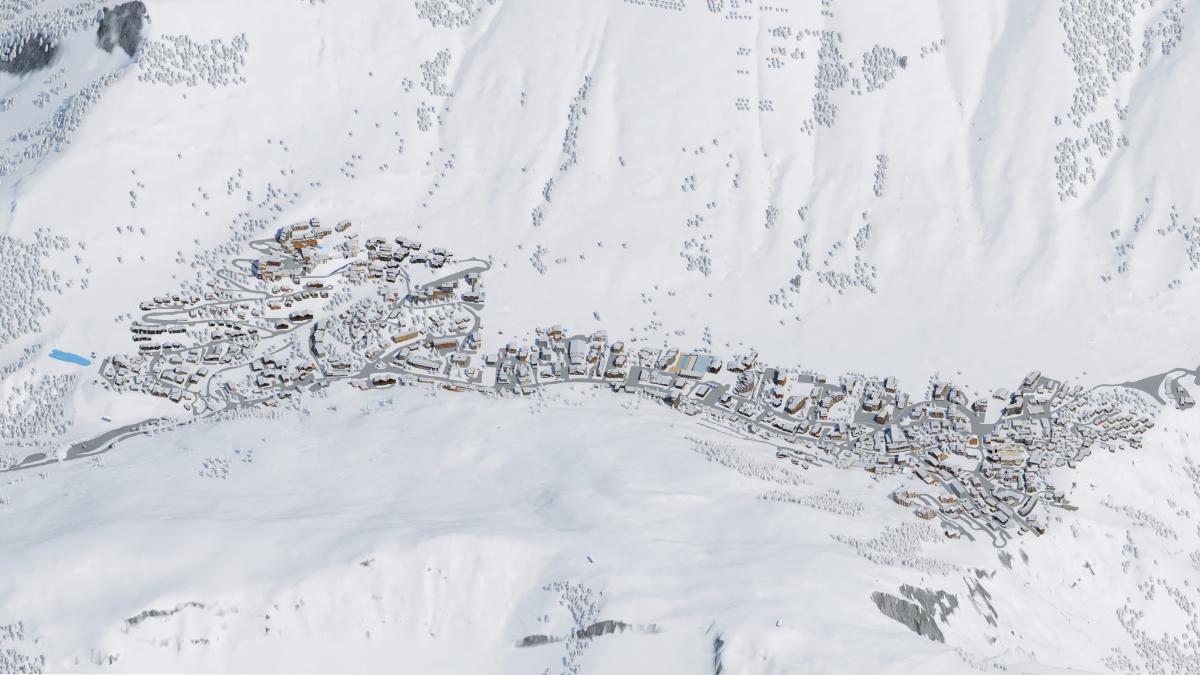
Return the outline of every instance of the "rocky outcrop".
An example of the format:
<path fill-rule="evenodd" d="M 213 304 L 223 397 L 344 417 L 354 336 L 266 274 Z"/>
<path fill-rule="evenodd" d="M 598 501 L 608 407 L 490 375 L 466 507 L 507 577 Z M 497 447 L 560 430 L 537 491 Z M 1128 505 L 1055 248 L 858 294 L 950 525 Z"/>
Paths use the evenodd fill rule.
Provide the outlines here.
<path fill-rule="evenodd" d="M 144 3 L 139 0 L 135 0 L 117 5 L 111 9 L 106 8 L 102 10 L 97 35 L 97 45 L 109 53 L 118 45 L 130 56 L 134 55 L 141 43 L 141 32 L 147 13 Z"/>
<path fill-rule="evenodd" d="M 901 587 L 901 592 L 907 599 L 879 591 L 872 593 L 871 598 L 881 612 L 886 616 L 907 626 L 910 630 L 931 640 L 945 642 L 944 634 L 938 624 L 938 620 L 945 622 L 957 607 L 958 602 L 956 597 L 943 591 L 935 591 L 906 585 Z"/>
<path fill-rule="evenodd" d="M 172 616 L 185 609 L 192 608 L 205 609 L 205 604 L 197 602 L 184 602 L 171 609 L 167 610 L 151 609 L 145 610 L 134 616 L 126 619 L 125 622 L 128 627 L 132 627 L 136 626 L 147 619 L 158 618 L 164 618 Z"/>
<path fill-rule="evenodd" d="M 977 578 L 972 580 L 969 576 L 965 578 L 969 593 L 969 598 L 976 609 L 989 625 L 994 627 L 997 626 L 997 613 L 991 602 L 991 595 L 979 580 L 984 577 L 977 572 Z"/>
<path fill-rule="evenodd" d="M 516 643 L 516 647 L 527 647 L 536 646 L 558 641 L 561 639 L 545 635 L 539 634 L 535 634 L 524 637 Z"/>
<path fill-rule="evenodd" d="M 714 675 L 723 675 L 724 669 L 722 655 L 724 646 L 724 642 L 722 634 L 718 634 L 714 639 L 713 644 L 713 659 Z"/>
<path fill-rule="evenodd" d="M 48 15 L 29 15 L 21 22 L 5 26 L 0 33 L 0 72 L 22 76 L 49 66 L 58 52 L 62 40 L 68 35 L 93 25 L 94 17 L 78 7 L 65 14 L 53 19 Z M 101 10 L 97 32 L 97 45 L 109 53 L 118 45 L 130 56 L 134 55 L 142 41 L 141 31 L 147 15 L 145 3 L 135 0 Z"/>
<path fill-rule="evenodd" d="M 925 612 L 936 617 L 938 621 L 945 623 L 958 606 L 958 600 L 956 596 L 939 590 L 937 591 L 906 585 L 900 587 L 901 596 L 920 605 Z"/>
<path fill-rule="evenodd" d="M 21 75 L 41 69 L 50 64 L 58 49 L 57 44 L 49 37 L 39 33 L 33 35 L 21 37 L 14 42 L 0 46 L 0 72 L 16 75 Z"/>
<path fill-rule="evenodd" d="M 662 631 L 658 624 L 634 625 L 616 620 L 602 620 L 585 627 L 577 628 L 574 632 L 574 637 L 581 640 L 632 630 L 641 633 L 656 634 Z M 560 637 L 540 634 L 531 634 L 515 642 L 517 647 L 528 647 L 563 641 L 569 639 L 570 635 Z"/>
<path fill-rule="evenodd" d="M 576 630 L 576 637 L 581 638 L 592 638 L 617 632 L 622 632 L 632 627 L 628 624 L 620 621 L 609 620 L 605 620 L 594 623 L 587 627 Z"/>

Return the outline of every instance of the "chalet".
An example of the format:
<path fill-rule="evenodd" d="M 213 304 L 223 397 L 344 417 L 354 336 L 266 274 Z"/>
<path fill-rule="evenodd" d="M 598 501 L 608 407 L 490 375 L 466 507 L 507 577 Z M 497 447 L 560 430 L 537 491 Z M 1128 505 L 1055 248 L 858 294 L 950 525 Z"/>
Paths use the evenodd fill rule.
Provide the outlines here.
<path fill-rule="evenodd" d="M 662 370 L 666 370 L 674 362 L 678 355 L 679 351 L 673 347 L 662 352 L 655 361 L 655 368 Z"/>
<path fill-rule="evenodd" d="M 1005 407 L 1003 411 L 1003 416 L 1016 416 L 1021 414 L 1024 408 L 1024 398 L 1013 396 L 1011 401 Z"/>
<path fill-rule="evenodd" d="M 757 359 L 757 353 L 752 351 L 745 355 L 737 356 L 727 364 L 727 369 L 731 372 L 740 373 L 748 371 L 752 369 Z"/>
<path fill-rule="evenodd" d="M 807 397 L 795 396 L 789 397 L 785 406 L 785 410 L 788 414 L 795 415 L 804 409 L 808 401 Z"/>
<path fill-rule="evenodd" d="M 752 419 L 758 416 L 761 411 L 759 407 L 749 402 L 742 402 L 737 409 L 737 413 L 747 418 Z"/>
<path fill-rule="evenodd" d="M 797 431 L 798 425 L 795 421 L 788 420 L 783 418 L 776 418 L 772 420 L 771 425 L 788 435 L 794 434 Z"/>
<path fill-rule="evenodd" d="M 396 384 L 397 380 L 395 376 L 391 374 L 374 374 L 371 379 L 372 385 L 376 387 L 388 387 Z"/>
<path fill-rule="evenodd" d="M 394 344 L 400 344 L 412 340 L 421 336 L 421 331 L 407 331 L 398 333 L 392 335 L 391 339 Z"/>
<path fill-rule="evenodd" d="M 581 338 L 573 338 L 568 343 L 568 352 L 569 370 L 571 375 L 582 375 L 586 374 L 587 342 Z"/>
<path fill-rule="evenodd" d="M 753 375 L 746 372 L 741 372 L 738 377 L 734 387 L 734 393 L 741 395 L 745 395 L 753 391 L 756 383 Z"/>
<path fill-rule="evenodd" d="M 1028 373 L 1022 382 L 1022 388 L 1027 389 L 1032 389 L 1037 382 L 1041 378 L 1041 374 L 1039 370 L 1034 370 Z"/>
<path fill-rule="evenodd" d="M 899 424 L 893 424 L 883 429 L 884 437 L 889 446 L 898 445 L 907 441 L 907 436 Z"/>

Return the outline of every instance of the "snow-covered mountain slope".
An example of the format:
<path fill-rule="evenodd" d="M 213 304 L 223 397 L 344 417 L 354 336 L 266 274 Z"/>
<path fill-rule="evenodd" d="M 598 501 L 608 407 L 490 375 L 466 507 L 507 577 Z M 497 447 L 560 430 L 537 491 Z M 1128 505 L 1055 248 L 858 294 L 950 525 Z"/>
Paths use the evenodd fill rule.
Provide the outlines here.
<path fill-rule="evenodd" d="M 496 330 L 524 330 L 533 319 L 685 333 L 694 342 L 711 326 L 715 345 L 746 343 L 813 367 L 897 373 L 911 380 L 950 368 L 996 386 L 1044 363 L 1112 382 L 1191 362 L 1192 330 L 1181 314 L 1195 302 L 1195 219 L 1186 128 L 1198 105 L 1191 81 L 1194 43 L 1183 40 L 1142 53 L 1141 26 L 1159 26 L 1173 6 L 1129 9 L 1132 34 L 1109 48 L 1080 7 L 1067 32 L 1056 5 L 998 7 L 990 12 L 931 3 L 791 8 L 721 2 L 674 11 L 626 2 L 482 3 L 463 28 L 432 25 L 405 3 L 277 2 L 151 4 L 142 59 L 102 92 L 64 149 L 10 189 L 9 232 L 22 238 L 47 225 L 88 245 L 89 296 L 113 316 L 138 301 L 130 275 L 169 287 L 177 250 L 187 256 L 214 247 L 253 218 L 289 220 L 315 213 L 409 230 L 502 260 L 492 280 L 510 308 L 493 318 Z M 41 71 L 22 80 L 11 115 L 28 106 Z"/>
<path fill-rule="evenodd" d="M 24 621 L 24 640 L 5 640 L 4 648 L 46 657 L 46 670 L 255 671 L 560 672 L 563 658 L 587 672 L 710 672 L 719 661 L 727 672 L 961 672 L 1003 666 L 1019 672 L 1106 671 L 1129 659 L 1164 673 L 1194 669 L 1194 558 L 1200 477 L 1187 449 L 1197 433 L 1195 416 L 1170 412 L 1145 453 L 1096 456 L 1075 477 L 1079 508 L 1041 538 L 1025 537 L 999 553 L 987 542 L 947 541 L 883 497 L 890 486 L 868 474 L 772 467 L 761 448 L 681 421 L 657 405 L 621 406 L 602 394 L 559 394 L 533 408 L 527 400 L 429 397 L 411 389 L 365 397 L 349 390 L 320 413 L 326 426 L 296 415 L 222 423 L 130 442 L 121 452 L 28 475 L 8 484 L 4 546 L 8 569 L 0 588 L 9 620 Z M 872 592 L 904 597 L 903 588 L 953 596 L 938 623 L 946 644 L 920 637 L 876 611 Z M 558 637 L 608 619 L 631 627 L 587 642 L 513 646 L 532 634 Z"/>
<path fill-rule="evenodd" d="M 931 375 L 952 381 L 974 399 L 1015 383 L 1033 367 L 1082 387 L 1138 381 L 1200 360 L 1200 209 L 1190 160 L 1200 149 L 1199 43 L 1189 35 L 1189 0 L 1005 3 L 690 0 L 254 0 L 150 0 L 121 6 L 94 0 L 8 0 L 0 2 L 0 461 L 6 468 L 35 452 L 66 460 L 70 446 L 140 420 L 194 416 L 166 398 L 110 391 L 98 380 L 104 357 L 128 352 L 142 302 L 205 285 L 291 222 L 350 219 L 363 239 L 402 234 L 488 261 L 486 318 L 478 329 L 489 351 L 554 323 L 648 345 L 710 350 L 724 359 L 752 348 L 768 363 L 832 374 L 896 375 L 917 399 Z M 133 438 L 102 455 L 1 474 L 0 669 L 426 672 L 959 672 L 974 670 L 1193 672 L 1198 666 L 1195 575 L 1200 566 L 1200 471 L 1193 460 L 1197 415 L 1164 407 L 1136 451 L 1104 452 L 1047 471 L 1077 510 L 1054 511 L 1045 535 L 1024 532 L 998 550 L 987 538 L 952 540 L 887 497 L 918 480 L 777 461 L 773 444 L 731 436 L 645 399 L 576 386 L 524 399 L 420 388 L 359 392 L 341 383 L 278 407 Z M 53 348 L 84 356 L 85 366 L 49 358 Z"/>

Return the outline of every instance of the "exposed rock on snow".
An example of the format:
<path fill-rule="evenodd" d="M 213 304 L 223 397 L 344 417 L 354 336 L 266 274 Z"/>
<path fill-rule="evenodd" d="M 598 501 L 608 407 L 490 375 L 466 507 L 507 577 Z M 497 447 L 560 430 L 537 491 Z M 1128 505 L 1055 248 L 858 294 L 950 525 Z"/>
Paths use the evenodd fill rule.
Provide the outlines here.
<path fill-rule="evenodd" d="M 57 52 L 58 47 L 50 38 L 40 33 L 28 38 L 20 38 L 19 42 L 6 44 L 0 47 L 0 71 L 15 75 L 22 75 L 42 69 L 49 65 Z"/>
<path fill-rule="evenodd" d="M 575 629 L 575 638 L 582 639 L 599 637 L 605 635 L 633 630 L 646 633 L 656 633 L 660 631 L 656 625 L 642 626 L 635 626 L 619 620 L 610 620 L 597 621 L 586 627 Z M 524 637 L 515 644 L 519 647 L 526 647 L 563 641 L 566 637 L 558 637 L 539 634 L 535 634 Z"/>
<path fill-rule="evenodd" d="M 516 647 L 525 647 L 536 646 L 556 641 L 558 641 L 558 638 L 540 634 L 535 634 L 524 637 L 516 643 Z"/>
<path fill-rule="evenodd" d="M 918 604 L 908 601 L 887 593 L 876 591 L 871 594 L 872 600 L 883 614 L 905 625 L 912 631 L 937 642 L 945 642 L 945 637 L 933 616 Z"/>
<path fill-rule="evenodd" d="M 147 12 L 144 3 L 138 0 L 115 5 L 112 9 L 103 9 L 97 33 L 97 44 L 107 52 L 111 53 L 114 47 L 118 45 L 130 56 L 132 57 L 142 42 L 141 32 Z"/>
<path fill-rule="evenodd" d="M 193 602 L 185 602 L 170 610 L 163 610 L 153 609 L 145 610 L 132 617 L 126 619 L 125 623 L 129 626 L 135 626 L 147 619 L 152 618 L 171 617 L 183 609 L 188 608 L 197 608 L 202 609 L 205 607 L 203 603 Z"/>
<path fill-rule="evenodd" d="M 944 591 L 914 587 L 906 584 L 901 587 L 901 594 L 906 598 L 917 603 L 926 613 L 945 623 L 948 618 L 958 606 L 957 597 Z"/>

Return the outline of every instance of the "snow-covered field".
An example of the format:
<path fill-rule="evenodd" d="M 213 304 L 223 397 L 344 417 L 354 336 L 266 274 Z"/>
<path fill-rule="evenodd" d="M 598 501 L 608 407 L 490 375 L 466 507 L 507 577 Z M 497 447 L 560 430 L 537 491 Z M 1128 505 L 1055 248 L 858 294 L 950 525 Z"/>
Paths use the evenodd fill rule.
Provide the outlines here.
<path fill-rule="evenodd" d="M 323 402 L 323 426 L 291 414 L 275 421 L 242 420 L 130 442 L 121 452 L 20 477 L 6 487 L 4 604 L 9 620 L 25 620 L 25 638 L 4 647 L 47 656 L 48 670 L 221 670 L 467 672 L 558 672 L 564 656 L 587 672 L 709 672 L 716 658 L 728 672 L 956 672 L 993 663 L 1032 673 L 1055 667 L 1103 670 L 1115 647 L 1131 657 L 1134 643 L 1115 618 L 1122 606 L 1148 612 L 1140 623 L 1152 641 L 1162 633 L 1184 640 L 1175 653 L 1188 654 L 1187 625 L 1195 611 L 1176 607 L 1163 590 L 1194 594 L 1188 553 L 1196 547 L 1197 467 L 1183 459 L 1196 422 L 1171 412 L 1145 454 L 1097 456 L 1077 477 L 1080 507 L 1047 535 L 1000 554 L 984 543 L 923 541 L 917 522 L 882 496 L 888 488 L 863 473 L 782 469 L 772 480 L 748 475 L 770 462 L 765 448 L 694 428 L 655 406 L 622 407 L 603 395 L 565 394 L 540 402 L 437 396 L 402 389 L 393 394 L 351 395 Z M 897 594 L 903 584 L 957 596 L 957 607 L 942 624 L 947 645 L 925 640 L 880 614 L 869 599 L 873 590 Z M 600 636 L 576 657 L 564 642 L 516 649 L 513 645 L 529 634 L 558 635 L 607 618 L 659 630 Z M 826 496 L 832 484 L 841 498 L 807 505 L 764 500 L 767 493 Z M 556 583 L 588 594 L 586 620 L 574 618 Z M 697 452 L 705 441 L 743 464 L 740 472 Z M 1138 509 L 1163 523 L 1159 528 L 1123 516 L 1101 501 Z"/>
<path fill-rule="evenodd" d="M 1200 510 L 1198 466 L 1183 459 L 1197 432 L 1195 417 L 1169 412 L 1146 453 L 1099 456 L 1080 470 L 1074 491 L 1081 507 L 1039 539 L 1023 538 L 998 555 L 989 543 L 951 542 L 884 498 L 889 485 L 864 473 L 780 468 L 767 479 L 753 475 L 772 463 L 770 449 L 690 425 L 656 405 L 621 406 L 603 392 L 555 394 L 542 401 L 447 396 L 402 389 L 390 394 L 347 394 L 321 402 L 323 426 L 299 416 L 230 422 L 133 441 L 116 453 L 19 477 L 6 486 L 5 575 L 0 587 L 8 620 L 25 622 L 25 641 L 6 641 L 3 647 L 47 656 L 47 670 L 190 671 L 559 672 L 564 657 L 585 672 L 710 672 L 716 658 L 728 672 L 959 672 L 996 663 L 1020 672 L 1054 672 L 1053 667 L 1104 671 L 1115 650 L 1136 659 L 1135 642 L 1116 620 L 1121 607 L 1147 612 L 1139 626 L 1152 642 L 1167 633 L 1185 656 L 1195 609 L 1176 607 L 1166 589 L 1194 596 L 1195 513 Z M 958 605 L 940 625 L 946 645 L 920 637 L 878 612 L 870 597 L 875 590 L 898 595 L 904 585 L 955 595 Z M 644 629 L 597 637 L 575 657 L 565 642 L 514 648 L 526 635 L 562 635 L 610 618 Z M 588 596 L 577 620 L 556 583 Z M 763 499 L 780 491 L 793 497 L 826 496 L 804 505 Z M 1131 518 L 1101 503 L 1143 511 L 1145 519 Z"/>
<path fill-rule="evenodd" d="M 1200 203 L 1191 159 L 1200 153 L 1200 43 L 1188 32 L 1197 1 L 996 3 L 697 0 L 151 0 L 136 53 L 96 46 L 97 0 L 0 0 L 0 48 L 40 34 L 58 45 L 47 67 L 0 77 L 0 456 L 59 451 L 119 424 L 187 412 L 161 398 L 109 392 L 94 384 L 101 358 L 126 351 L 140 302 L 210 276 L 282 225 L 311 217 L 353 220 L 365 237 L 401 232 L 491 262 L 484 342 L 493 347 L 549 324 L 730 355 L 752 346 L 771 364 L 896 377 L 914 392 L 935 374 L 979 394 L 1014 385 L 1031 368 L 1084 385 L 1126 383 L 1200 360 Z M 773 447 L 724 434 L 646 400 L 575 386 L 515 399 L 412 387 L 363 393 L 342 384 L 267 415 L 194 425 L 131 440 L 98 457 L 0 475 L 0 671 L 711 672 L 1200 672 L 1200 474 L 1197 413 L 1165 408 L 1138 451 L 1096 454 L 1054 476 L 1078 510 L 1060 511 L 1044 536 L 1025 534 L 999 552 L 988 541 L 952 541 L 887 498 L 905 479 L 777 462 Z M 924 606 L 941 640 L 880 611 L 890 600 Z M 89 367 L 50 359 L 52 347 L 88 357 Z M 616 633 L 559 640 L 612 620 Z"/>

